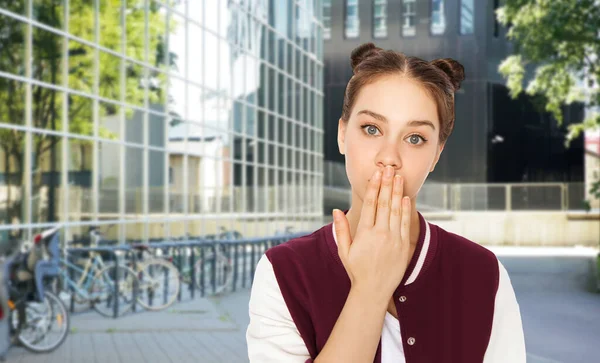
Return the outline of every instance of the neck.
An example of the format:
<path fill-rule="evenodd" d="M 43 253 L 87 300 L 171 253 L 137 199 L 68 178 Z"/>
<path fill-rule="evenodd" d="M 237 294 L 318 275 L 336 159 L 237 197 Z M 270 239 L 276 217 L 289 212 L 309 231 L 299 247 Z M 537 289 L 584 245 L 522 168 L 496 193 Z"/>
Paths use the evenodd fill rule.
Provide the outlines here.
<path fill-rule="evenodd" d="M 350 208 L 346 215 L 349 223 L 351 234 L 351 238 L 354 239 L 360 218 L 363 202 L 356 194 L 352 193 L 352 203 Z M 418 214 L 416 207 L 416 201 L 413 199 L 411 199 L 411 212 L 410 235 L 410 244 L 416 247 L 420 234 L 420 222 Z M 400 220 L 397 221 L 400 223 Z"/>

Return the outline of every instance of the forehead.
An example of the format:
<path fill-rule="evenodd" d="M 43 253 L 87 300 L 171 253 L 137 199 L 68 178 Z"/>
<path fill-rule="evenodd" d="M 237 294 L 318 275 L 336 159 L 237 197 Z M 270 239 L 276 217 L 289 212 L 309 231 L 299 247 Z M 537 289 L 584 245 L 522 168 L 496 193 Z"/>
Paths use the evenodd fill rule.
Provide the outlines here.
<path fill-rule="evenodd" d="M 359 93 L 352 110 L 352 114 L 355 115 L 360 111 L 366 109 L 380 114 L 393 122 L 407 122 L 413 120 L 429 120 L 439 125 L 436 103 L 423 87 L 414 81 L 402 76 L 386 76 L 378 79 L 372 83 L 365 85 Z"/>

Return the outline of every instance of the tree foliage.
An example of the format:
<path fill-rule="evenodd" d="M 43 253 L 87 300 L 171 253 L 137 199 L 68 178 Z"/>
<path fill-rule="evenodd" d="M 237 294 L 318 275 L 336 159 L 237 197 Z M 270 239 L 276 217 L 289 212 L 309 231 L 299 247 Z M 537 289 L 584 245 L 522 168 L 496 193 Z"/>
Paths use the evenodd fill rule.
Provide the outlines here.
<path fill-rule="evenodd" d="M 501 64 L 499 68 L 501 74 L 506 77 L 511 96 L 516 97 L 523 91 L 530 95 L 542 95 L 545 102 L 545 109 L 553 114 L 560 124 L 563 120 L 561 106 L 580 101 L 591 107 L 600 106 L 600 91 L 596 88 L 587 98 L 582 92 L 579 81 L 585 79 L 600 82 L 600 3 L 596 0 L 506 0 L 504 5 L 497 10 L 497 17 L 500 23 L 509 27 L 507 36 L 515 45 L 516 53 L 507 57 Z M 585 129 L 594 128 L 600 126 L 600 116 L 596 115 L 587 119 L 582 123 L 569 126 L 568 140 L 575 138 Z M 535 68 L 533 76 L 524 89 L 525 68 L 529 65 Z"/>
<path fill-rule="evenodd" d="M 498 21 L 508 28 L 507 37 L 515 44 L 516 53 L 507 57 L 500 65 L 499 71 L 506 79 L 511 96 L 516 98 L 523 91 L 530 95 L 543 99 L 545 110 L 551 112 L 561 125 L 563 121 L 562 106 L 578 101 L 584 103 L 586 107 L 599 109 L 600 105 L 600 90 L 597 86 L 584 93 L 581 86 L 587 82 L 600 84 L 600 0 L 505 0 L 505 4 L 497 10 Z M 567 145 L 585 130 L 594 130 L 600 127 L 600 112 L 590 114 L 583 122 L 571 124 L 565 141 Z M 600 180 L 594 182 L 590 191 L 596 198 L 600 198 Z M 534 69 L 532 77 L 524 88 L 525 73 L 528 66 Z"/>

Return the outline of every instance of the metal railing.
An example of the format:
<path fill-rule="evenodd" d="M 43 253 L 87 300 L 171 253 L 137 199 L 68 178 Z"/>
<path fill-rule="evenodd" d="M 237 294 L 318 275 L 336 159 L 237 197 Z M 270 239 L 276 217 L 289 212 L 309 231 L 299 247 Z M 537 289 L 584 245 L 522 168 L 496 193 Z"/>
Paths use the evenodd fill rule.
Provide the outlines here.
<path fill-rule="evenodd" d="M 270 248 L 285 242 L 293 238 L 308 234 L 307 232 L 256 238 L 246 238 L 235 240 L 215 240 L 191 238 L 174 242 L 170 241 L 149 243 L 143 245 L 154 255 L 158 256 L 167 254 L 173 258 L 173 263 L 178 269 L 180 275 L 179 279 L 182 287 L 179 291 L 176 301 L 182 301 L 182 294 L 183 286 L 186 286 L 189 298 L 194 299 L 198 289 L 199 296 L 203 297 L 211 293 L 215 293 L 217 289 L 215 279 L 217 264 L 212 262 L 208 278 L 208 287 L 204 283 L 206 278 L 204 269 L 200 270 L 200 283 L 197 287 L 194 272 L 189 280 L 182 278 L 183 274 L 182 267 L 194 266 L 197 261 L 208 255 L 217 256 L 217 248 L 221 248 L 220 252 L 230 259 L 233 272 L 232 282 L 228 290 L 233 292 L 240 288 L 250 287 L 252 283 L 256 266 L 262 255 Z M 71 261 L 72 257 L 94 252 L 103 254 L 105 259 L 114 261 L 124 258 L 135 266 L 136 262 L 136 250 L 133 246 L 126 244 L 121 245 L 92 247 L 71 247 L 65 249 L 65 258 Z M 113 318 L 120 317 L 119 299 L 113 299 Z M 69 291 L 71 296 L 70 307 L 71 312 L 75 312 L 74 291 Z M 117 290 L 115 295 L 118 295 L 119 273 L 116 273 L 114 283 Z M 133 311 L 136 311 L 137 292 L 134 291 L 133 302 Z"/>
<path fill-rule="evenodd" d="M 427 182 L 422 187 L 417 198 L 417 206 L 420 210 L 428 212 L 459 211 L 524 211 L 528 210 L 549 211 L 585 210 L 585 183 L 517 183 L 513 184 L 493 183 L 452 184 Z M 325 210 L 329 211 L 333 208 L 346 208 L 350 206 L 351 194 L 349 187 L 333 186 L 325 186 L 324 198 Z"/>

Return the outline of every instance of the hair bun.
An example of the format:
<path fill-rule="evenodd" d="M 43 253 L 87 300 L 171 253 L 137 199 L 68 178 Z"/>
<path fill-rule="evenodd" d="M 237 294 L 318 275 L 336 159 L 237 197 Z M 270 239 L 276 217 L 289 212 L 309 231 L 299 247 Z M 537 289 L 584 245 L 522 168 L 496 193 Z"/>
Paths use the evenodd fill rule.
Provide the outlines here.
<path fill-rule="evenodd" d="M 374 43 L 366 43 L 357 47 L 352 51 L 351 56 L 351 64 L 353 72 L 357 66 L 363 61 L 367 58 L 377 53 L 381 48 L 376 47 Z"/>
<path fill-rule="evenodd" d="M 429 63 L 437 67 L 446 73 L 454 87 L 454 92 L 460 89 L 461 82 L 465 79 L 464 68 L 460 63 L 455 60 L 451 58 L 442 58 L 436 59 Z"/>

